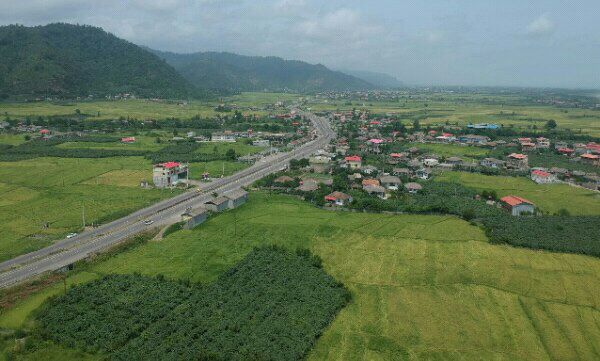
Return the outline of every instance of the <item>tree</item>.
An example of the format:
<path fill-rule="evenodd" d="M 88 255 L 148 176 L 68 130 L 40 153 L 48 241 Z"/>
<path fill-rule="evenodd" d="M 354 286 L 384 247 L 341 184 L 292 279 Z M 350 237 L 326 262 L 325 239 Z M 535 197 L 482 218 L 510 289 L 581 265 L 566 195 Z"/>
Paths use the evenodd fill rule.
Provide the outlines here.
<path fill-rule="evenodd" d="M 226 159 L 235 160 L 237 157 L 237 155 L 234 149 L 231 148 L 226 151 L 225 156 L 228 158 Z"/>
<path fill-rule="evenodd" d="M 420 130 L 420 123 L 418 119 L 415 119 L 413 122 L 413 130 L 418 130 L 416 131 Z"/>
<path fill-rule="evenodd" d="M 547 121 L 545 127 L 550 130 L 555 129 L 557 126 L 557 124 L 555 120 L 553 119 L 551 119 Z"/>

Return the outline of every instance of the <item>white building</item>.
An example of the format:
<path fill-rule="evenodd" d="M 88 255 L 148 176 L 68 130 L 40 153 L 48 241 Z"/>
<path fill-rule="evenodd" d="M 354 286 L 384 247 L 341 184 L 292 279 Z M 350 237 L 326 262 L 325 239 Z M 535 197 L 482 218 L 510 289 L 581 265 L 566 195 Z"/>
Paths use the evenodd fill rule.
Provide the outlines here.
<path fill-rule="evenodd" d="M 153 170 L 153 182 L 156 188 L 165 188 L 177 185 L 181 181 L 186 179 L 188 175 L 188 165 L 175 162 L 167 162 L 154 165 Z"/>

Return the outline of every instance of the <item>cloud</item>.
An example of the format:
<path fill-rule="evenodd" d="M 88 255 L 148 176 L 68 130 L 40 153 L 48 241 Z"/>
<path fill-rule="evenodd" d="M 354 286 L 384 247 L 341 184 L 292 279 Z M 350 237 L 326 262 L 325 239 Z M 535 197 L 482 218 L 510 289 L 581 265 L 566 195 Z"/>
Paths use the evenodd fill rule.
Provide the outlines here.
<path fill-rule="evenodd" d="M 550 18 L 548 14 L 542 14 L 537 18 L 532 21 L 527 27 L 527 33 L 533 35 L 544 35 L 551 34 L 555 29 L 555 24 Z"/>

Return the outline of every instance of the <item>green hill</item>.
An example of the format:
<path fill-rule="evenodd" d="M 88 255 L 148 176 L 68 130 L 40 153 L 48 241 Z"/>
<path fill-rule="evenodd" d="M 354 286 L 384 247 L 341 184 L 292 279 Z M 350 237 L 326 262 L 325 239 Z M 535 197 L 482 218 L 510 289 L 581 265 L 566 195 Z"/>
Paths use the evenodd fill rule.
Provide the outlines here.
<path fill-rule="evenodd" d="M 14 25 L 0 27 L 0 94 L 0 98 L 21 98 L 28 99 L 46 97 L 69 98 L 92 95 L 96 97 L 126 93 L 142 97 L 179 98 L 196 97 L 202 95 L 170 66 L 158 57 L 144 49 L 95 27 L 65 24 L 51 24 L 43 26 L 29 27 Z"/>
<path fill-rule="evenodd" d="M 286 60 L 276 57 L 245 56 L 223 52 L 200 52 L 189 54 L 181 54 L 151 50 L 180 72 L 189 82 L 202 89 L 224 89 L 232 91 L 284 91 L 307 92 L 335 90 L 359 90 L 373 88 L 373 85 L 363 80 L 341 72 L 331 70 L 320 64 L 315 65 L 295 60 Z"/>

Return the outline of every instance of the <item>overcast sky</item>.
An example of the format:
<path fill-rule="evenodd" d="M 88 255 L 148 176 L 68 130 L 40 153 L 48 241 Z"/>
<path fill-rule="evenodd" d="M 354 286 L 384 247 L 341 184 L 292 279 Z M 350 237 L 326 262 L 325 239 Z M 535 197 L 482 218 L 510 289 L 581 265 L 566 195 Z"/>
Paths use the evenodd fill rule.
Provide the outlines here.
<path fill-rule="evenodd" d="M 212 50 L 234 52 L 247 55 L 273 55 L 327 65 L 336 68 L 386 72 L 409 84 L 434 85 L 484 85 L 577 87 L 600 88 L 600 0 L 386 0 L 379 1 L 329 0 L 93 0 L 0 0 L 0 24 L 18 23 L 28 25 L 63 22 L 95 25 L 132 42 L 161 50 L 188 52 Z"/>

